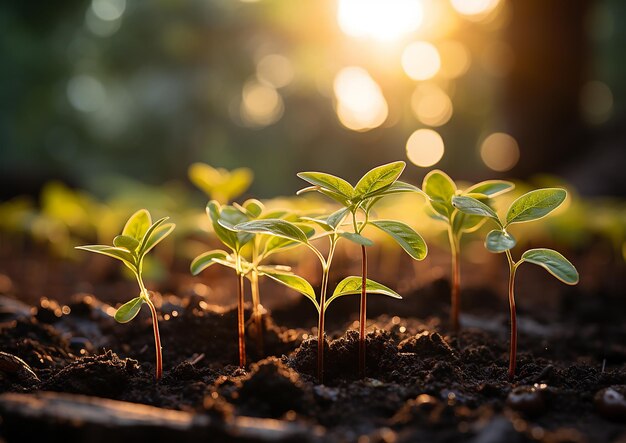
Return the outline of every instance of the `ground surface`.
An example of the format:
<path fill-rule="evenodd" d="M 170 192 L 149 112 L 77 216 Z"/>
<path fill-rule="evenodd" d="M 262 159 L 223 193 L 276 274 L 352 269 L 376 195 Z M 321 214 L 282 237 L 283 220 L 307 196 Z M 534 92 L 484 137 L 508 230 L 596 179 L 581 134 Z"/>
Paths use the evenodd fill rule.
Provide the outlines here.
<path fill-rule="evenodd" d="M 553 322 L 541 322 L 541 312 L 521 311 L 518 372 L 512 384 L 507 378 L 508 327 L 506 305 L 486 291 L 464 294 L 482 307 L 465 311 L 463 332 L 456 338 L 445 329 L 447 282 L 437 281 L 413 295 L 421 301 L 402 311 L 409 318 L 381 315 L 374 301 L 367 343 L 367 379 L 357 379 L 357 334 L 353 329 L 354 313 L 340 303 L 331 322 L 324 385 L 318 384 L 315 377 L 316 341 L 309 329 L 297 329 L 299 316 L 314 315 L 306 301 L 264 316 L 264 349 L 262 353 L 251 335 L 247 340 L 249 366 L 245 371 L 237 368 L 236 310 L 209 305 L 200 295 L 159 298 L 165 370 L 161 383 L 153 382 L 154 352 L 149 314 L 143 311 L 138 319 L 126 325 L 116 324 L 110 315 L 112 308 L 90 295 L 76 295 L 60 304 L 47 298 L 34 307 L 5 296 L 0 301 L 0 370 L 0 391 L 32 394 L 51 391 L 107 398 L 183 411 L 210 417 L 214 426 L 231 426 L 240 417 L 271 418 L 309 430 L 295 441 L 424 442 L 626 442 L 626 364 L 626 325 L 623 321 L 624 299 L 600 293 L 586 294 L 571 290 L 562 297 Z M 0 435 L 13 442 L 22 417 L 0 398 L 0 413 L 4 415 Z M 288 434 L 268 436 L 256 428 L 241 441 L 290 441 Z M 69 425 L 60 423 L 57 430 Z"/>

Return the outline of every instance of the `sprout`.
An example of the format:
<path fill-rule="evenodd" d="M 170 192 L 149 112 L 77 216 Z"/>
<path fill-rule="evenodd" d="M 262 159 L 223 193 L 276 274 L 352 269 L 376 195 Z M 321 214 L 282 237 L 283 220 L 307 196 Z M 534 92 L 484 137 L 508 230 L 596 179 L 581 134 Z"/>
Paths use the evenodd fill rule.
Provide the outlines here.
<path fill-rule="evenodd" d="M 144 285 L 142 277 L 143 261 L 148 252 L 171 233 L 176 226 L 172 223 L 165 223 L 168 217 L 161 218 L 152 224 L 150 213 L 145 209 L 141 209 L 133 214 L 126 223 L 121 234 L 115 237 L 113 241 L 114 246 L 96 245 L 79 246 L 75 248 L 110 256 L 120 260 L 132 271 L 136 278 L 140 289 L 139 296 L 122 305 L 115 313 L 114 319 L 121 323 L 127 323 L 135 317 L 144 303 L 150 308 L 155 342 L 156 360 L 156 379 L 159 380 L 162 376 L 162 354 L 156 309 L 150 298 L 150 294 Z"/>
<path fill-rule="evenodd" d="M 188 170 L 188 176 L 191 182 L 206 194 L 211 200 L 215 200 L 222 204 L 226 204 L 244 193 L 249 187 L 253 179 L 253 174 L 251 170 L 247 168 L 238 168 L 231 171 L 221 168 L 214 168 L 207 164 L 198 162 L 191 165 Z"/>
<path fill-rule="evenodd" d="M 452 198 L 452 204 L 460 211 L 466 214 L 478 216 L 494 222 L 498 228 L 489 232 L 485 241 L 485 245 L 488 250 L 495 253 L 505 253 L 509 266 L 510 273 L 508 287 L 508 294 L 510 310 L 511 333 L 508 376 L 512 380 L 515 374 L 517 347 L 517 327 L 514 288 L 514 282 L 517 269 L 524 262 L 532 263 L 542 267 L 559 280 L 569 285 L 576 285 L 579 280 L 579 275 L 575 267 L 562 255 L 558 252 L 550 249 L 541 248 L 528 250 L 523 253 L 519 261 L 513 261 L 511 250 L 516 244 L 516 239 L 506 230 L 511 224 L 527 222 L 543 218 L 562 204 L 567 195 L 565 189 L 555 188 L 546 188 L 532 191 L 525 194 L 518 198 L 510 205 L 503 223 L 494 210 L 482 202 L 470 196 L 456 196 Z"/>
<path fill-rule="evenodd" d="M 405 168 L 405 163 L 401 161 L 383 165 L 370 170 L 360 179 L 355 187 L 343 179 L 325 173 L 315 172 L 302 172 L 297 176 L 314 185 L 299 192 L 317 191 L 331 198 L 340 204 L 342 208 L 331 216 L 338 226 L 350 213 L 353 232 L 342 232 L 340 236 L 360 245 L 362 258 L 360 311 L 359 320 L 359 372 L 361 377 L 365 377 L 365 339 L 367 298 L 367 256 L 366 247 L 371 246 L 374 242 L 361 235 L 366 226 L 372 225 L 386 233 L 394 240 L 415 260 L 423 260 L 427 254 L 427 247 L 422 237 L 409 226 L 401 222 L 393 220 L 385 220 L 371 221 L 371 212 L 375 205 L 385 196 L 413 192 L 422 193 L 417 187 L 397 180 Z M 358 221 L 358 215 L 362 215 L 364 220 Z"/>
<path fill-rule="evenodd" d="M 423 181 L 423 190 L 428 196 L 432 211 L 431 216 L 446 223 L 452 258 L 452 273 L 451 296 L 450 325 L 454 333 L 458 333 L 460 326 L 459 318 L 460 308 L 460 247 L 462 234 L 473 232 L 483 224 L 484 218 L 478 215 L 470 215 L 456 209 L 452 204 L 452 198 L 457 195 L 470 196 L 488 204 L 492 198 L 514 189 L 513 183 L 499 180 L 490 180 L 481 182 L 470 187 L 464 191 L 460 191 L 452 179 L 441 170 L 433 170 L 426 175 Z"/>

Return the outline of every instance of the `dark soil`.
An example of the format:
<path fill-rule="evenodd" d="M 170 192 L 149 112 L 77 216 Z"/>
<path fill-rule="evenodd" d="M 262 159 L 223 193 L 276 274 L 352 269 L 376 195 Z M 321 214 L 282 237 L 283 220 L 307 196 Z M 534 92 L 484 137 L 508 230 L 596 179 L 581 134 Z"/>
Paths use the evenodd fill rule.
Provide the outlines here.
<path fill-rule="evenodd" d="M 493 300 L 491 291 L 477 291 L 472 296 L 482 307 L 466 309 L 463 332 L 456 338 L 445 329 L 447 282 L 438 281 L 413 298 L 420 301 L 402 311 L 408 318 L 379 315 L 374 301 L 367 340 L 367 379 L 358 379 L 358 333 L 352 329 L 353 307 L 338 302 L 326 349 L 324 385 L 315 380 L 317 341 L 308 329 L 294 329 L 300 314 L 309 320 L 313 313 L 306 302 L 264 316 L 264 350 L 258 349 L 254 337 L 247 337 L 249 367 L 244 370 L 237 368 L 236 309 L 211 306 L 195 295 L 181 298 L 170 296 L 159 299 L 165 370 L 162 381 L 154 383 L 154 349 L 149 313 L 142 311 L 136 320 L 124 325 L 114 323 L 109 306 L 90 295 L 78 295 L 65 305 L 47 299 L 34 309 L 10 298 L 1 299 L 0 354 L 0 392 L 55 391 L 108 398 L 208 415 L 218 421 L 240 416 L 270 418 L 301 424 L 310 429 L 310 441 L 353 442 L 622 442 L 626 441 L 626 325 L 623 320 L 624 299 L 611 299 L 617 308 L 605 316 L 597 315 L 598 306 L 607 306 L 603 295 L 567 292 L 562 299 L 560 308 L 551 321 L 541 321 L 542 315 L 521 308 L 518 369 L 515 381 L 507 379 L 508 327 L 506 306 L 499 299 L 489 311 L 482 302 Z M 428 300 L 432 301 L 430 317 L 426 317 Z"/>

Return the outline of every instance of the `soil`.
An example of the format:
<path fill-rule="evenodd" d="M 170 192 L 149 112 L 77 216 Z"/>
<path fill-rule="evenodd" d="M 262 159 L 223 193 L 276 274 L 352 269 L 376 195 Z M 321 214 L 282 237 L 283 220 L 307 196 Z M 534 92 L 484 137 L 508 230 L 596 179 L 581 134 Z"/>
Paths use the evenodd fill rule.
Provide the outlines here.
<path fill-rule="evenodd" d="M 626 330 L 623 298 L 568 289 L 561 295 L 558 310 L 549 322 L 538 312 L 521 309 L 517 376 L 511 383 L 507 378 L 508 324 L 506 304 L 487 289 L 464 292 L 463 331 L 456 337 L 446 329 L 448 283 L 440 279 L 406 297 L 405 318 L 383 314 L 398 309 L 385 300 L 372 298 L 367 346 L 367 379 L 358 379 L 358 336 L 353 323 L 356 315 L 353 304 L 338 301 L 330 316 L 323 385 L 315 378 L 317 341 L 309 329 L 296 329 L 300 317 L 314 322 L 314 313 L 306 300 L 264 314 L 264 348 L 259 350 L 255 337 L 247 336 L 248 368 L 237 368 L 236 309 L 208 305 L 200 295 L 155 297 L 159 307 L 165 369 L 163 379 L 155 384 L 152 328 L 147 310 L 132 322 L 120 326 L 111 318 L 111 307 L 88 294 L 78 294 L 64 304 L 45 298 L 35 307 L 5 296 L 0 299 L 0 392 L 37 393 L 45 390 L 111 399 L 189 412 L 196 416 L 209 416 L 214 423 L 230 423 L 238 417 L 273 418 L 309 430 L 294 441 L 355 442 L 626 442 Z M 0 436 L 9 441 L 19 440 L 6 409 Z M 277 441 L 261 433 L 241 437 L 242 441 Z M 240 438 L 215 434 L 212 440 L 236 441 Z"/>

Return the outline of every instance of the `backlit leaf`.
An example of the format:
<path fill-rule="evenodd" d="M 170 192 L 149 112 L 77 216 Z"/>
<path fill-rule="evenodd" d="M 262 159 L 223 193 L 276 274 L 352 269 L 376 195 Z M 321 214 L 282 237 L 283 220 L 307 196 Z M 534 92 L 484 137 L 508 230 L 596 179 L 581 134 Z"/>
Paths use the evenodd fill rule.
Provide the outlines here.
<path fill-rule="evenodd" d="M 140 243 L 138 240 L 133 237 L 128 236 L 124 235 L 118 235 L 113 239 L 113 243 L 115 247 L 123 248 L 129 250 L 127 251 L 133 252 L 136 250 Z"/>
<path fill-rule="evenodd" d="M 306 296 L 315 306 L 319 312 L 319 305 L 316 299 L 315 292 L 310 283 L 303 278 L 294 274 L 279 273 L 273 272 L 264 272 L 263 274 L 267 276 L 273 280 L 278 282 Z"/>
<path fill-rule="evenodd" d="M 579 279 L 579 275 L 574 265 L 570 262 L 562 255 L 556 251 L 550 249 L 540 248 L 526 251 L 522 256 L 522 260 L 542 267 L 558 279 L 569 285 L 574 285 L 578 283 Z"/>
<path fill-rule="evenodd" d="M 134 238 L 138 241 L 141 241 L 144 235 L 151 225 L 152 224 L 151 217 L 149 213 L 146 209 L 140 209 L 131 216 L 126 223 L 123 229 L 122 234 L 123 235 Z"/>
<path fill-rule="evenodd" d="M 296 175 L 302 179 L 316 186 L 319 186 L 333 192 L 341 195 L 348 200 L 352 198 L 354 194 L 354 189 L 351 184 L 343 179 L 330 174 L 319 172 L 301 172 Z"/>
<path fill-rule="evenodd" d="M 434 210 L 449 220 L 451 217 L 454 209 L 451 203 L 451 199 L 456 193 L 456 185 L 448 175 L 439 170 L 433 170 L 426 175 L 423 181 L 422 190 L 431 198 L 430 203 Z"/>
<path fill-rule="evenodd" d="M 192 262 L 190 266 L 190 270 L 193 275 L 197 275 L 205 269 L 214 264 L 218 263 L 217 259 L 224 260 L 228 257 L 228 253 L 224 251 L 220 250 L 213 250 L 204 253 L 196 257 Z"/>
<path fill-rule="evenodd" d="M 545 188 L 528 192 L 515 200 L 510 206 L 506 216 L 506 224 L 525 222 L 539 219 L 545 216 L 561 205 L 567 195 L 566 190 L 559 188 Z"/>
<path fill-rule="evenodd" d="M 325 309 L 329 306 L 332 301 L 341 296 L 357 294 L 361 294 L 362 284 L 362 278 L 357 276 L 349 276 L 338 283 L 331 297 L 326 302 Z M 366 293 L 374 293 L 384 295 L 398 299 L 403 299 L 400 295 L 391 289 L 379 283 L 369 279 L 366 279 Z"/>
<path fill-rule="evenodd" d="M 389 186 L 399 178 L 405 167 L 405 162 L 399 161 L 376 167 L 367 172 L 359 181 L 355 187 L 355 195 L 360 197 L 361 199 L 369 197 L 373 193 Z"/>
<path fill-rule="evenodd" d="M 359 234 L 357 234 L 350 232 L 344 232 L 340 233 L 341 238 L 342 237 L 359 245 L 368 246 L 373 246 L 374 242 L 367 238 Z"/>
<path fill-rule="evenodd" d="M 122 323 L 126 323 L 132 320 L 138 313 L 144 303 L 144 299 L 140 296 L 139 296 L 122 305 L 115 313 L 114 317 L 117 322 Z"/>
<path fill-rule="evenodd" d="M 508 233 L 504 231 L 500 230 L 493 230 L 488 233 L 485 242 L 485 246 L 489 251 L 497 253 L 504 252 L 511 249 L 516 245 L 516 241 L 514 237 Z"/>
<path fill-rule="evenodd" d="M 295 224 L 282 219 L 263 219 L 261 220 L 255 220 L 239 224 L 235 226 L 235 230 L 258 234 L 267 234 L 276 236 L 302 243 L 308 243 L 308 236 Z"/>
<path fill-rule="evenodd" d="M 497 224 L 501 226 L 501 223 L 495 211 L 487 205 L 476 199 L 468 196 L 456 196 L 452 198 L 452 205 L 459 210 L 467 214 L 488 217 L 494 220 Z"/>
<path fill-rule="evenodd" d="M 483 194 L 491 198 L 502 194 L 514 189 L 515 185 L 511 182 L 500 180 L 487 180 L 478 183 L 470 187 L 464 191 L 465 196 L 467 194 L 476 193 Z"/>
<path fill-rule="evenodd" d="M 391 220 L 378 220 L 369 222 L 389 235 L 415 260 L 422 260 L 426 257 L 428 250 L 426 243 L 420 235 L 409 226 L 402 222 Z"/>

